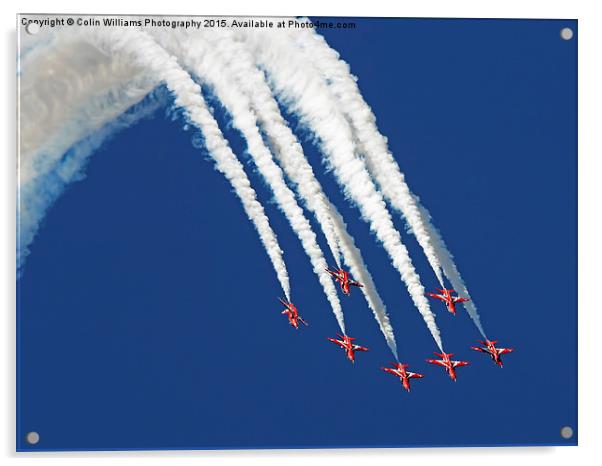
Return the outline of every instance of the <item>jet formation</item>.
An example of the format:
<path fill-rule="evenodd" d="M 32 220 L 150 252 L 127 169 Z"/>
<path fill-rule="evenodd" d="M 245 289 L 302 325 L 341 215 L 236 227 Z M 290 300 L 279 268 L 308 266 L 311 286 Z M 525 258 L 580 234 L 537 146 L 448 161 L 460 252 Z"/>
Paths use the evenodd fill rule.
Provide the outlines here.
<path fill-rule="evenodd" d="M 428 363 L 442 367 L 453 382 L 457 381 L 456 368 L 469 365 L 469 361 L 453 360 L 454 353 L 434 352 L 439 359 L 425 359 Z M 344 352 L 347 358 L 351 363 L 355 363 L 355 352 L 369 352 L 369 348 L 353 343 L 357 339 L 344 334 L 337 334 L 338 338 L 327 337 L 327 340 L 339 346 Z M 392 367 L 382 367 L 381 370 L 397 377 L 406 391 L 410 392 L 410 380 L 414 378 L 423 378 L 423 374 L 407 371 L 408 364 L 396 361 L 391 363 Z M 513 352 L 513 348 L 496 348 L 497 340 L 477 340 L 482 346 L 471 346 L 472 350 L 488 354 L 496 365 L 503 367 L 501 355 Z M 438 293 L 427 293 L 427 295 L 443 302 L 450 313 L 456 315 L 456 304 L 471 301 L 468 297 L 454 296 L 455 290 L 443 288 L 437 288 Z M 350 296 L 350 286 L 363 287 L 361 283 L 351 279 L 349 272 L 341 268 L 333 269 L 327 268 L 326 272 L 340 285 L 341 290 L 346 296 Z M 297 308 L 292 302 L 279 298 L 279 301 L 286 307 L 281 313 L 287 316 L 289 324 L 294 328 L 299 330 L 299 323 L 309 326 L 307 322 L 301 317 Z"/>

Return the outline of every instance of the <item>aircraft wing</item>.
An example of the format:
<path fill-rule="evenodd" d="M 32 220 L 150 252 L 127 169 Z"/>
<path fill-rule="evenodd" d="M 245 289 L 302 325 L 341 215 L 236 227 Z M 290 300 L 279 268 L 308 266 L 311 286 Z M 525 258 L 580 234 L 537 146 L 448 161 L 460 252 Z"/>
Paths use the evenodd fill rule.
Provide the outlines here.
<path fill-rule="evenodd" d="M 490 354 L 490 353 L 486 348 L 476 347 L 472 346 L 471 349 L 484 353 Z"/>
<path fill-rule="evenodd" d="M 514 351 L 514 349 L 510 348 L 498 348 L 498 354 L 503 354 L 510 353 Z"/>
<path fill-rule="evenodd" d="M 353 350 L 356 351 L 368 351 L 370 350 L 366 347 L 361 346 L 357 345 L 353 345 Z"/>
<path fill-rule="evenodd" d="M 446 367 L 445 363 L 441 360 L 429 359 L 425 360 L 429 363 L 437 365 L 444 367 Z"/>
<path fill-rule="evenodd" d="M 429 292 L 427 295 L 433 298 L 440 299 L 438 300 L 445 301 L 445 298 L 441 295 Z"/>
<path fill-rule="evenodd" d="M 410 372 L 408 374 L 408 378 L 423 378 L 424 376 L 422 374 Z"/>
<path fill-rule="evenodd" d="M 305 326 L 309 326 L 309 325 L 302 317 L 298 316 L 298 321 L 302 322 Z"/>
<path fill-rule="evenodd" d="M 396 376 L 400 376 L 397 370 L 392 368 L 384 367 L 386 368 L 382 368 L 382 370 L 388 373 L 392 374 Z"/>
<path fill-rule="evenodd" d="M 282 304 L 283 305 L 288 308 L 288 303 L 284 300 L 282 298 L 278 298 L 278 299 Z"/>
<path fill-rule="evenodd" d="M 453 368 L 454 367 L 459 367 L 469 365 L 469 362 L 465 361 L 452 361 Z"/>
<path fill-rule="evenodd" d="M 342 342 L 336 339 L 332 338 L 328 338 L 328 340 L 344 348 L 345 348 L 345 344 Z"/>
<path fill-rule="evenodd" d="M 359 283 L 361 282 L 353 281 L 349 281 L 349 285 L 359 287 L 363 287 L 363 284 Z"/>
<path fill-rule="evenodd" d="M 455 303 L 459 303 L 471 301 L 470 300 L 469 298 L 459 297 L 455 297 L 454 300 Z"/>

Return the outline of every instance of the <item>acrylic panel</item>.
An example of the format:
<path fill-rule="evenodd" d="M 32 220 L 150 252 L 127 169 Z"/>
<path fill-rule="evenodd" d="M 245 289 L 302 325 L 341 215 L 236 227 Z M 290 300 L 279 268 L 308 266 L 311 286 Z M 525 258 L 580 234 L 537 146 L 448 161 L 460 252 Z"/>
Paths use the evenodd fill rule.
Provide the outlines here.
<path fill-rule="evenodd" d="M 18 19 L 17 451 L 565 445 L 577 445 L 577 21 L 401 18 L 292 18 L 92 16 L 19 14 Z"/>

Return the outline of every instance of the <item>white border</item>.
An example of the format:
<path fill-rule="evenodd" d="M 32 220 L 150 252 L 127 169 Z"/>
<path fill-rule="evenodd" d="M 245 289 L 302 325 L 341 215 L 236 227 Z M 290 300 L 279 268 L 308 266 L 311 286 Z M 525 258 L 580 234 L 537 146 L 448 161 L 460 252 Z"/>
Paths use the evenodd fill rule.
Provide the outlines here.
<path fill-rule="evenodd" d="M 602 292 L 596 279 L 600 276 L 601 200 L 601 144 L 602 120 L 598 114 L 601 107 L 602 68 L 601 63 L 602 25 L 593 1 L 576 0 L 539 2 L 532 0 L 479 1 L 473 0 L 407 2 L 403 3 L 384 0 L 349 1 L 329 4 L 323 0 L 306 0 L 302 2 L 264 1 L 243 1 L 193 2 L 177 0 L 128 4 L 122 0 L 82 1 L 57 0 L 50 2 L 22 0 L 2 3 L 0 19 L 2 23 L 3 57 L 2 90 L 4 109 L 0 114 L 3 141 L 5 145 L 1 168 L 2 194 L 0 202 L 1 240 L 0 295 L 3 299 L 0 370 L 1 384 L 0 458 L 7 464 L 28 465 L 40 460 L 47 464 L 78 464 L 95 465 L 109 459 L 113 464 L 160 464 L 175 461 L 179 464 L 304 464 L 313 460 L 322 460 L 351 466 L 368 463 L 381 465 L 402 463 L 460 465 L 485 462 L 492 466 L 523 460 L 539 462 L 552 466 L 570 462 L 580 465 L 591 464 L 600 458 L 599 433 L 601 378 L 599 332 L 602 310 L 598 296 Z M 579 24 L 579 315 L 579 447 L 547 448 L 478 448 L 444 449 L 248 451 L 59 453 L 15 454 L 14 362 L 15 354 L 15 165 L 15 90 L 16 16 L 17 12 L 142 14 L 287 15 L 388 16 L 443 17 L 549 18 L 578 18 Z M 547 344 L 544 335 L 532 335 Z M 562 368 L 558 368 L 558 377 L 562 377 Z M 460 406 L 457 415 L 462 416 Z"/>

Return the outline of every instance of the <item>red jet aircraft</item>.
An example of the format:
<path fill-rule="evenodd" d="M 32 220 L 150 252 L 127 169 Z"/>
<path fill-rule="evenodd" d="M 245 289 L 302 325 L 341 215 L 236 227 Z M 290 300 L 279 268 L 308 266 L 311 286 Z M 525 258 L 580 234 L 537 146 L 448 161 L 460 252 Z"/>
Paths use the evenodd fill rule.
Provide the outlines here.
<path fill-rule="evenodd" d="M 345 295 L 350 295 L 350 286 L 363 287 L 361 283 L 351 280 L 349 276 L 349 272 L 348 272 L 340 268 L 336 270 L 324 269 L 336 280 L 334 281 L 339 282 L 342 290 Z"/>
<path fill-rule="evenodd" d="M 386 367 L 380 368 L 384 371 L 399 377 L 400 380 L 404 388 L 410 393 L 410 379 L 415 378 L 423 378 L 422 374 L 406 371 L 406 367 L 410 367 L 406 364 L 393 362 L 394 363 L 390 363 L 395 367 L 393 368 Z"/>
<path fill-rule="evenodd" d="M 503 354 L 510 353 L 514 351 L 512 348 L 498 348 L 494 345 L 497 343 L 497 340 L 491 341 L 486 339 L 485 341 L 478 341 L 485 347 L 471 347 L 473 350 L 488 354 L 492 357 L 491 358 L 498 366 L 503 367 L 503 363 L 500 356 Z"/>
<path fill-rule="evenodd" d="M 368 348 L 351 343 L 357 339 L 343 335 L 337 334 L 342 340 L 332 338 L 328 338 L 328 340 L 338 345 L 345 350 L 346 355 L 349 360 L 354 364 L 355 351 L 368 351 Z"/>
<path fill-rule="evenodd" d="M 303 323 L 304 325 L 308 326 L 308 323 L 300 316 L 298 311 L 296 307 L 293 303 L 287 302 L 284 300 L 279 298 L 279 301 L 287 308 L 282 311 L 282 315 L 283 314 L 287 315 L 290 325 L 297 329 L 299 328 L 299 322 Z"/>
<path fill-rule="evenodd" d="M 446 371 L 450 377 L 455 383 L 456 380 L 455 367 L 465 366 L 469 364 L 469 362 L 463 361 L 455 361 L 450 359 L 453 355 L 453 353 L 439 353 L 435 352 L 434 354 L 442 358 L 443 359 L 436 359 L 438 360 L 430 359 L 425 360 L 429 363 L 437 365 L 444 367 Z"/>
<path fill-rule="evenodd" d="M 438 299 L 444 302 L 449 312 L 455 315 L 456 311 L 455 303 L 458 303 L 470 301 L 470 299 L 462 297 L 452 296 L 452 293 L 455 293 L 455 290 L 451 289 L 450 290 L 443 288 L 444 289 L 437 288 L 442 294 L 431 293 L 427 293 L 428 296 Z"/>

